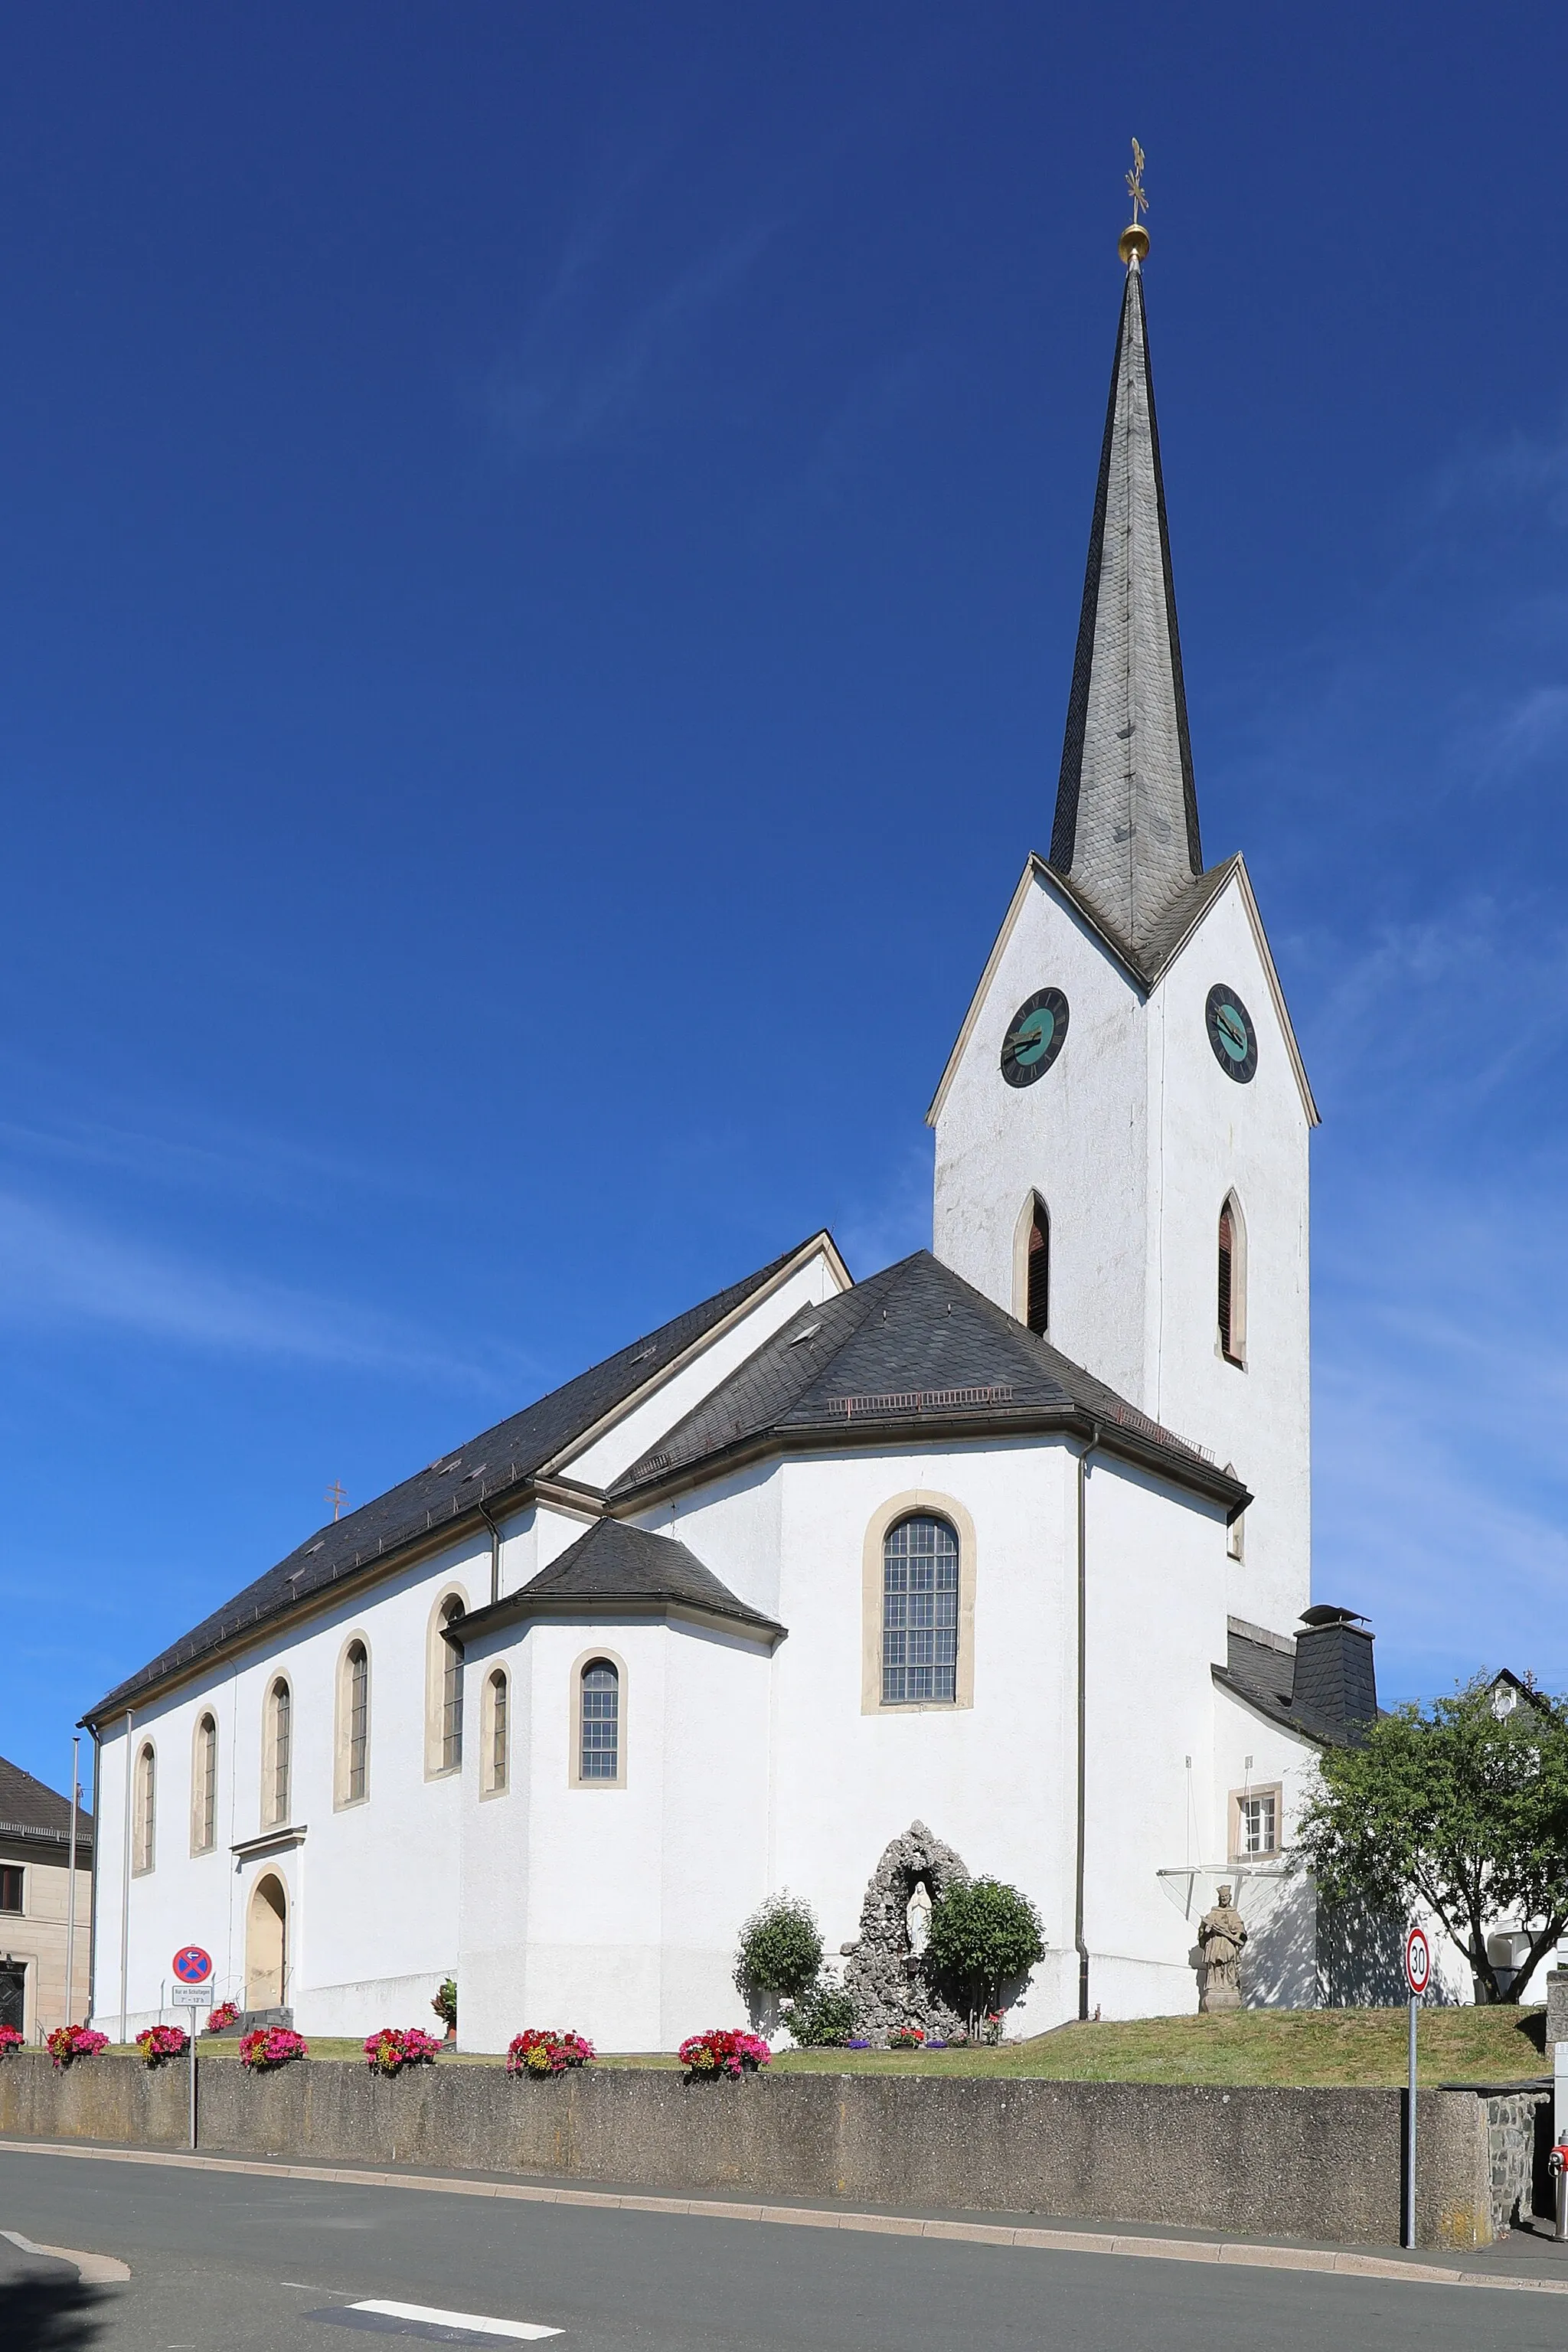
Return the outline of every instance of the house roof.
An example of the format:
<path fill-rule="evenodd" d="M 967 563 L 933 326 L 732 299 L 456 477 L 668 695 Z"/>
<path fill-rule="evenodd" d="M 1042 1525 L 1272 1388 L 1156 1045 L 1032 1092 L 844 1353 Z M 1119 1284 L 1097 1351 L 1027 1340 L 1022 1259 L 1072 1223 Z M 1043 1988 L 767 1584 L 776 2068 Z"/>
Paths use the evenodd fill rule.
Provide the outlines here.
<path fill-rule="evenodd" d="M 0 1758 L 0 1837 L 68 1848 L 70 1827 L 70 1801 L 14 1763 Z M 91 1816 L 79 1807 L 77 1817 L 78 1853 L 90 1853 L 93 1828 Z"/>
<path fill-rule="evenodd" d="M 1331 1711 L 1335 1694 L 1326 1687 L 1319 1691 L 1309 1677 L 1309 1689 L 1297 1693 L 1297 1642 L 1233 1620 L 1228 1621 L 1226 1665 L 1211 1668 L 1213 1680 L 1271 1721 L 1320 1746 L 1351 1746 L 1363 1735 L 1364 1724 Z"/>
<path fill-rule="evenodd" d="M 647 1386 L 827 1237 L 818 1234 L 627 1346 L 517 1413 L 456 1448 L 367 1505 L 321 1528 L 291 1552 L 106 1695 L 82 1719 L 92 1724 L 123 1709 L 171 1675 L 218 1651 L 232 1640 L 289 1616 L 334 1583 L 444 1528 L 455 1528 L 499 1496 L 512 1496 L 570 1444 Z"/>
<path fill-rule="evenodd" d="M 526 1586 L 483 1609 L 469 1613 L 450 1629 L 449 1638 L 463 1643 L 489 1629 L 540 1614 L 574 1614 L 605 1609 L 665 1607 L 778 1635 L 785 1629 L 742 1601 L 679 1539 L 607 1517 L 597 1522 Z"/>
<path fill-rule="evenodd" d="M 715 1468 L 727 1459 L 788 1446 L 881 1443 L 908 1432 L 981 1436 L 1032 1433 L 1051 1427 L 1100 1431 L 1100 1442 L 1235 1509 L 1244 1507 L 1247 1491 L 1233 1475 L 1218 1470 L 1205 1451 L 1165 1431 L 922 1250 L 822 1305 L 801 1309 L 610 1487 L 611 1501 L 626 1500 Z"/>

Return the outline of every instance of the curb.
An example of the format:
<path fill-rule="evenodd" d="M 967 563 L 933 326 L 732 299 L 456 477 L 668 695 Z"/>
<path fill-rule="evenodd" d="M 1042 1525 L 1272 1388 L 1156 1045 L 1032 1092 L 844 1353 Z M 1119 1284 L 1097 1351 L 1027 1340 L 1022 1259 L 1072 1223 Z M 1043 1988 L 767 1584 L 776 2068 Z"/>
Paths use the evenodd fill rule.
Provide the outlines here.
<path fill-rule="evenodd" d="M 130 2266 L 118 2258 L 68 2248 L 38 2244 L 19 2231 L 5 2230 L 0 2235 L 23 2252 L 68 2263 L 77 2270 L 82 2284 L 112 2284 L 128 2282 L 132 2275 Z"/>
<path fill-rule="evenodd" d="M 1368 2278 L 1433 2286 L 1458 2286 L 1568 2296 L 1568 2278 L 1549 2280 L 1467 2271 L 1384 2256 L 1258 2242 L 1127 2236 L 1103 2231 L 988 2224 L 695 2198 L 688 2199 L 479 2180 L 460 2177 L 305 2165 L 244 2158 L 0 2138 L 0 2154 L 14 2152 L 231 2174 L 475 2197 L 502 2200 L 886 2234 L 1023 2249 L 1205 2263 Z M 110 2260 L 39 2248 L 71 2262 Z"/>

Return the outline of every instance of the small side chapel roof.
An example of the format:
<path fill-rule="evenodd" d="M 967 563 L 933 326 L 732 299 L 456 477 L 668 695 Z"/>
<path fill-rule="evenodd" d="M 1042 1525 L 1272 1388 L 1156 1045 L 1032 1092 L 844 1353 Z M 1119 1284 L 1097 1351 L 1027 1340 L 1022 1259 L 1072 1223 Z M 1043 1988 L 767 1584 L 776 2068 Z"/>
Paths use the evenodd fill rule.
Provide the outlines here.
<path fill-rule="evenodd" d="M 821 1244 L 833 1250 L 826 1234 L 818 1234 L 605 1360 L 364 1506 L 325 1526 L 98 1702 L 81 1719 L 92 1725 L 129 1707 L 143 1693 L 237 1638 L 288 1615 L 331 1584 L 443 1528 L 453 1528 L 487 1503 L 527 1482 L 571 1444 L 651 1382 Z"/>
<path fill-rule="evenodd" d="M 608 1518 L 598 1521 L 526 1586 L 481 1610 L 470 1612 L 450 1630 L 449 1638 L 464 1643 L 489 1629 L 538 1614 L 571 1614 L 585 1610 L 666 1606 L 776 1635 L 785 1629 L 742 1601 L 678 1538 Z"/>
<path fill-rule="evenodd" d="M 882 1443 L 911 1433 L 985 1436 L 1033 1433 L 1050 1427 L 1099 1433 L 1098 1443 L 1236 1510 L 1247 1499 L 1246 1487 L 1200 1449 L 1158 1425 L 922 1249 L 825 1304 L 802 1309 L 608 1489 L 612 1506 L 710 1473 L 731 1457 L 779 1450 Z"/>

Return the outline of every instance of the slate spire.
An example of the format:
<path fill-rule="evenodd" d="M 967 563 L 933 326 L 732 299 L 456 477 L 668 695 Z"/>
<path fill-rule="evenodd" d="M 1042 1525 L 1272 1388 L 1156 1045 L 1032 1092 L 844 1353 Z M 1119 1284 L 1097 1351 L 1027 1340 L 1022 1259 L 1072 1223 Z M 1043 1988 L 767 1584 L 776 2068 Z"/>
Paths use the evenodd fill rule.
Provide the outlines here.
<path fill-rule="evenodd" d="M 1141 962 L 1155 948 L 1174 908 L 1203 868 L 1142 280 L 1147 235 L 1135 222 L 1121 240 L 1127 273 L 1103 441 L 1049 861 Z"/>

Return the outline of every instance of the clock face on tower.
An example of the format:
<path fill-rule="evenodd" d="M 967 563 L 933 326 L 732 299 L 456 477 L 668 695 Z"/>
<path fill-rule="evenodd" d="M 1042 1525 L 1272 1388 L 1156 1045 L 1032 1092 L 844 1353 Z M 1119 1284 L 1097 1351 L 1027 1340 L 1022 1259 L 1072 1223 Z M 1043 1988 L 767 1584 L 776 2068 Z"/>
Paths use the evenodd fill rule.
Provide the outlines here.
<path fill-rule="evenodd" d="M 1016 1087 L 1027 1087 L 1044 1075 L 1059 1054 L 1068 1031 L 1069 1013 L 1068 1001 L 1060 990 L 1047 987 L 1035 993 L 1019 1008 L 1009 1025 L 1000 1056 L 1001 1072 L 1007 1084 Z"/>
<path fill-rule="evenodd" d="M 1226 1075 L 1240 1084 L 1253 1078 L 1258 1065 L 1258 1045 L 1255 1029 L 1244 1004 L 1236 992 L 1226 984 L 1216 984 L 1208 993 L 1205 1009 L 1205 1026 L 1215 1058 Z"/>

